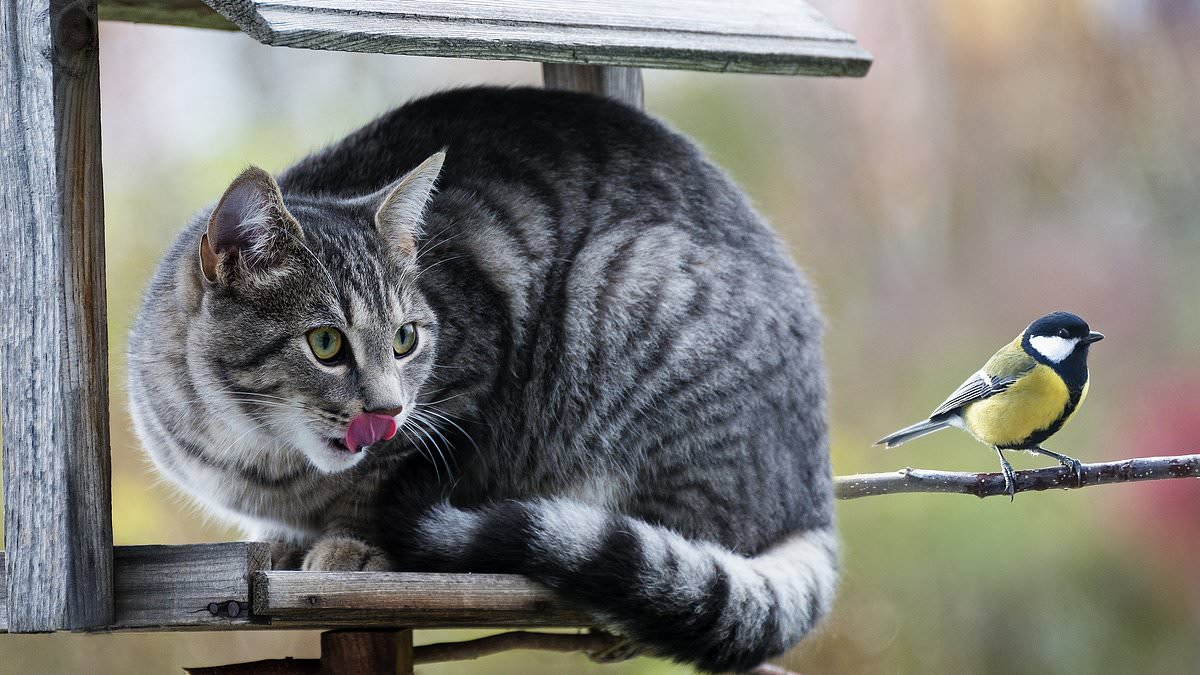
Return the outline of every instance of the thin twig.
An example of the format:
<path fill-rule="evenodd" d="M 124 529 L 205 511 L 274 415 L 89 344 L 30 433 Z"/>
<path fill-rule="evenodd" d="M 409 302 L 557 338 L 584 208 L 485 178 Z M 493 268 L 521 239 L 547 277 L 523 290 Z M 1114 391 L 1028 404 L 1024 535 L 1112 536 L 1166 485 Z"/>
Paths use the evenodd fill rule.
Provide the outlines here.
<path fill-rule="evenodd" d="M 184 672 L 188 675 L 319 675 L 321 668 L 320 659 L 301 659 L 285 658 L 283 659 L 270 659 L 244 663 L 205 667 L 184 667 Z"/>
<path fill-rule="evenodd" d="M 1064 466 L 1015 472 L 1015 491 L 1019 492 L 1077 488 L 1124 482 L 1200 477 L 1200 454 L 1137 458 L 1117 461 L 1082 465 L 1082 480 L 1077 482 L 1074 473 Z M 1003 475 L 999 473 L 964 473 L 905 468 L 896 472 L 842 476 L 835 478 L 835 492 L 838 499 L 851 499 L 879 495 L 914 492 L 971 494 L 980 497 L 1006 495 Z"/>
<path fill-rule="evenodd" d="M 597 632 L 576 634 L 544 633 L 524 631 L 512 631 L 467 641 L 438 643 L 413 647 L 413 664 L 421 664 L 474 659 L 505 651 L 522 649 L 564 652 L 584 652 L 590 655 L 604 652 L 618 645 L 621 639 L 607 633 Z"/>

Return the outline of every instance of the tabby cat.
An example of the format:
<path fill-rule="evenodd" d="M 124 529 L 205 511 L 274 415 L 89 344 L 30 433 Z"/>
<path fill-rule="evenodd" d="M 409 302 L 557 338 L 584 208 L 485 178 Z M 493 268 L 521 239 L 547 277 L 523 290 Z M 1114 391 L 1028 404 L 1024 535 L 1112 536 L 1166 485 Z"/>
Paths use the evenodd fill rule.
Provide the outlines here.
<path fill-rule="evenodd" d="M 591 95 L 535 89 L 478 88 L 445 92 L 407 104 L 277 175 L 249 167 L 179 235 L 155 273 L 129 340 L 130 394 L 137 431 L 158 468 L 207 510 L 244 527 L 249 537 L 275 542 L 276 565 L 307 568 L 518 573 L 530 576 L 593 614 L 597 622 L 644 650 L 713 671 L 748 669 L 796 644 L 831 607 L 837 575 L 819 312 L 809 289 L 779 241 L 727 176 L 687 140 L 641 112 Z"/>

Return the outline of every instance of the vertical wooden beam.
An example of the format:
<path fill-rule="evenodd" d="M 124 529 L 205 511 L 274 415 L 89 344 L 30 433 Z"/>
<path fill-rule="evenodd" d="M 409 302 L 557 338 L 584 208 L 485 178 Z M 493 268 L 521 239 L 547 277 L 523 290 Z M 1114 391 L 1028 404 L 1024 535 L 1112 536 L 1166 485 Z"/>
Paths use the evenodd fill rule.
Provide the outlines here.
<path fill-rule="evenodd" d="M 3 388 L 3 464 L 8 628 L 11 633 L 99 627 L 112 622 L 113 598 L 106 319 L 100 145 L 98 37 L 95 0 L 0 0 L 0 303 L 0 384 Z"/>
<path fill-rule="evenodd" d="M 643 108 L 643 82 L 640 68 L 549 63 L 543 63 L 543 84 L 549 89 L 563 89 L 589 92 L 613 98 L 637 108 Z"/>
<path fill-rule="evenodd" d="M 411 630 L 335 630 L 321 633 L 321 675 L 413 675 L 413 639 Z"/>

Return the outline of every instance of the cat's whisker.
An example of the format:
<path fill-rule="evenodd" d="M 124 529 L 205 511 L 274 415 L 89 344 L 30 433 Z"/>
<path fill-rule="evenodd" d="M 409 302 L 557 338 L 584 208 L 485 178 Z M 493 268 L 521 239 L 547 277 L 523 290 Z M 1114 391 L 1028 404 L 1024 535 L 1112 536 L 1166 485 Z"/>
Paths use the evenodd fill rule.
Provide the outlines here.
<path fill-rule="evenodd" d="M 433 450 L 441 461 L 442 465 L 446 468 L 448 478 L 453 476 L 453 472 L 447 459 L 445 454 L 431 433 L 422 425 L 418 425 L 413 427 L 422 433 L 429 440 Z"/>
<path fill-rule="evenodd" d="M 404 424 L 399 429 L 405 432 L 406 438 L 417 441 L 424 450 L 422 453 L 430 462 L 435 470 L 438 482 L 441 482 L 440 474 L 440 470 L 436 461 L 426 442 L 416 433 L 415 429 L 411 429 L 415 432 L 413 436 L 409 436 Z M 414 447 L 418 446 L 414 441 Z M 405 421 L 407 425 L 408 420 Z"/>
<path fill-rule="evenodd" d="M 455 456 L 453 450 L 453 445 L 432 420 L 429 419 L 418 410 L 413 410 L 411 414 L 416 416 L 419 421 L 427 426 L 430 431 L 438 436 L 445 444 L 451 458 Z M 457 468 L 457 461 L 455 461 L 455 468 Z M 447 468 L 449 469 L 449 462 L 447 462 Z M 445 462 L 445 456 L 443 458 Z"/>
<path fill-rule="evenodd" d="M 418 402 L 417 405 L 427 406 L 434 405 L 448 401 L 465 395 L 469 392 L 460 392 L 460 393 L 434 401 L 426 402 Z"/>
<path fill-rule="evenodd" d="M 433 415 L 452 426 L 468 440 L 478 453 L 480 449 L 478 445 L 468 432 L 460 425 L 445 415 L 438 411 L 429 407 L 420 408 L 420 412 Z"/>
<path fill-rule="evenodd" d="M 241 434 L 232 442 L 226 445 L 227 448 L 236 448 L 246 436 L 267 426 L 268 422 L 264 420 L 253 425 Z"/>
<path fill-rule="evenodd" d="M 288 401 L 292 400 L 285 397 L 259 392 L 245 390 L 241 390 L 229 388 L 230 389 L 221 389 L 222 392 L 237 395 L 249 396 L 273 399 L 283 401 Z"/>
<path fill-rule="evenodd" d="M 467 422 L 478 423 L 482 423 L 480 420 L 453 413 L 434 407 L 435 404 L 422 404 L 418 403 L 417 405 L 429 412 L 435 412 L 441 416 L 448 417 Z"/>
<path fill-rule="evenodd" d="M 442 450 L 433 437 L 425 427 L 429 422 L 421 417 L 414 410 L 409 419 L 420 424 L 414 424 L 414 429 L 424 435 L 429 441 L 433 448 L 441 459 L 443 464 L 447 470 L 448 476 L 452 476 L 453 472 L 445 455 Z"/>
<path fill-rule="evenodd" d="M 252 399 L 233 398 L 231 397 L 226 399 L 233 402 L 242 403 L 269 408 L 297 409 L 297 406 L 290 404 Z"/>

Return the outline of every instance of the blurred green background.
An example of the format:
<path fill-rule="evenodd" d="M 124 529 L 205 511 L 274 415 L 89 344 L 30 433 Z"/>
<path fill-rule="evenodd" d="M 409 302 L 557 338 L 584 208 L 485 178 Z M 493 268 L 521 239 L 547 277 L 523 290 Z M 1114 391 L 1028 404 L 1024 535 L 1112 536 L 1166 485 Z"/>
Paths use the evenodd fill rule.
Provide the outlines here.
<path fill-rule="evenodd" d="M 1092 352 L 1093 391 L 1081 414 L 1049 447 L 1088 460 L 1196 451 L 1200 446 L 1200 6 L 1196 0 L 923 0 L 822 2 L 813 3 L 858 37 L 878 60 L 865 80 L 837 80 L 646 71 L 647 108 L 698 140 L 740 182 L 782 234 L 817 285 L 828 315 L 835 467 L 838 474 L 920 467 L 994 472 L 994 454 L 954 431 L 889 451 L 868 447 L 877 437 L 922 417 L 985 358 L 1037 316 L 1054 309 L 1074 310 L 1110 337 Z M 1200 673 L 1200 482 L 1170 481 L 981 501 L 966 496 L 900 495 L 839 504 L 846 570 L 836 610 L 820 632 L 783 661 L 805 673 Z M 189 215 L 217 196 L 247 162 L 274 171 L 415 95 L 472 83 L 537 84 L 537 64 L 424 59 L 268 49 L 239 34 L 115 24 L 102 24 L 103 133 L 113 407 L 114 527 L 117 544 L 219 541 L 238 535 L 190 508 L 153 474 L 131 430 L 124 399 L 124 340 L 144 284 L 163 248 Z M 181 667 L 318 653 L 314 632 L 0 637 L 0 673 L 83 672 L 170 673 Z M 427 673 L 687 673 L 689 669 L 645 659 L 601 668 L 578 656 L 516 653 L 472 663 L 418 669 Z M 417 642 L 462 637 L 464 633 L 424 633 Z M 1013 457 L 1019 469 L 1046 464 L 1033 458 Z"/>

